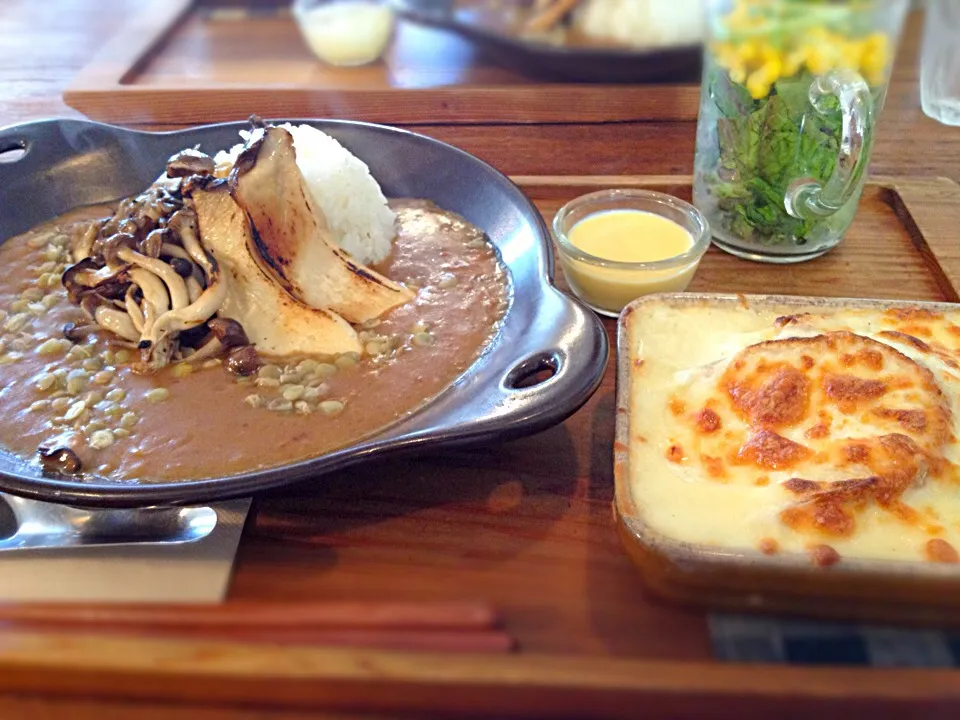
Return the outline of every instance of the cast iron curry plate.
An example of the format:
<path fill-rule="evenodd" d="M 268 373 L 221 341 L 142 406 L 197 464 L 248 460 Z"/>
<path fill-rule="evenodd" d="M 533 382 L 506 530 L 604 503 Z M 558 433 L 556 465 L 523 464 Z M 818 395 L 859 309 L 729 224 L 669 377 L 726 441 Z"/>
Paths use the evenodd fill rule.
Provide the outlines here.
<path fill-rule="evenodd" d="M 441 142 L 394 128 L 342 121 L 306 121 L 333 136 L 367 163 L 388 197 L 425 198 L 459 214 L 488 233 L 511 277 L 510 301 L 502 326 L 484 354 L 448 389 L 415 414 L 350 447 L 307 460 L 264 470 L 194 481 L 137 484 L 49 478 L 11 454 L 0 450 L 0 490 L 40 500 L 81 505 L 114 507 L 196 503 L 247 495 L 388 454 L 445 446 L 499 441 L 531 433 L 559 423 L 583 405 L 600 383 L 608 356 L 607 338 L 601 323 L 590 311 L 553 287 L 554 262 L 547 230 L 536 208 L 506 177 L 473 156 Z M 167 157 L 180 149 L 197 145 L 208 152 L 233 146 L 244 123 L 220 124 L 167 133 L 146 133 L 85 121 L 55 119 L 0 129 L 0 155 L 22 149 L 20 160 L 0 163 L 0 242 L 75 207 L 109 201 L 141 191 L 162 174 Z M 550 379 L 531 385 L 524 380 L 548 367 L 555 371 Z"/>

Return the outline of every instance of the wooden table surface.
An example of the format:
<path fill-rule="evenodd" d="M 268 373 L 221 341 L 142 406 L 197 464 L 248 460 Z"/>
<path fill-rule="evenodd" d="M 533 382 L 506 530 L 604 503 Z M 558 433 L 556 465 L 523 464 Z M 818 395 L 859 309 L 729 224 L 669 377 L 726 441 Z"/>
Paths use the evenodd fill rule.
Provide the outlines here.
<path fill-rule="evenodd" d="M 311 533 L 297 542 L 247 527 L 230 596 L 250 599 L 375 598 L 383 594 L 382 572 L 400 568 L 392 595 L 399 599 L 486 598 L 503 608 L 522 645 L 539 651 L 688 660 L 710 660 L 709 640 L 704 615 L 653 604 L 625 623 L 643 589 L 638 575 L 630 571 L 614 530 L 610 507 L 612 495 L 613 379 L 611 371 L 588 406 L 566 423 L 540 435 L 489 449 L 451 452 L 409 461 L 370 466 L 326 478 L 317 489 L 302 485 L 258 501 L 265 517 L 294 519 Z M 511 175 L 687 175 L 692 171 L 695 125 L 691 122 L 647 122 L 580 124 L 443 126 L 425 119 L 415 129 L 466 149 Z M 60 97 L 65 86 L 117 26 L 136 12 L 136 0 L 1 0 L 0 13 L 0 126 L 43 118 L 79 116 Z M 918 17 L 912 17 L 875 144 L 873 174 L 940 176 L 960 180 L 960 130 L 940 125 L 921 114 L 917 81 Z M 164 707 L 89 700 L 78 702 L 52 698 L 0 696 L 0 713 L 5 717 L 169 717 Z M 573 585 L 587 588 L 582 606 L 546 607 L 542 599 Z M 206 708 L 209 718 L 294 717 L 283 713 Z"/>
<path fill-rule="evenodd" d="M 692 170 L 695 132 L 692 122 L 652 122 L 589 124 L 438 126 L 425 117 L 417 130 L 452 143 L 488 161 L 507 174 L 536 175 L 571 174 L 600 175 L 632 175 L 689 174 Z M 0 13 L 0 126 L 42 118 L 80 116 L 63 103 L 61 95 L 71 77 L 87 63 L 109 34 L 136 14 L 137 0 L 57 0 L 51 3 L 34 0 L 1 0 Z M 960 132 L 927 118 L 920 110 L 917 53 L 919 27 L 915 17 L 903 45 L 874 149 L 872 172 L 883 175 L 909 174 L 960 178 Z M 213 110 L 209 121 L 220 120 Z"/>

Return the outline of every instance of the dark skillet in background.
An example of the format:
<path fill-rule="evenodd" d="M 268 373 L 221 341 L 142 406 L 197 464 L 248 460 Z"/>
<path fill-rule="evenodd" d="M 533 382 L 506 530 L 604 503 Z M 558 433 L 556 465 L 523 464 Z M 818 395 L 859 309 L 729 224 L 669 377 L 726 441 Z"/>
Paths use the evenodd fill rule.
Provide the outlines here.
<path fill-rule="evenodd" d="M 645 50 L 579 46 L 557 46 L 512 36 L 469 20 L 456 9 L 456 0 L 389 0 L 400 15 L 406 19 L 420 24 L 453 32 L 473 42 L 493 60 L 503 65 L 544 78 L 589 83 L 637 83 L 675 79 L 698 82 L 703 48 L 699 45 L 688 45 Z"/>
<path fill-rule="evenodd" d="M 123 507 L 204 502 L 248 495 L 386 454 L 460 444 L 494 442 L 533 433 L 559 423 L 582 406 L 600 384 L 609 354 L 606 334 L 599 320 L 588 310 L 553 287 L 554 261 L 547 230 L 536 208 L 512 182 L 484 162 L 449 145 L 402 130 L 348 121 L 296 121 L 311 124 L 331 135 L 367 163 L 388 197 L 425 198 L 461 215 L 489 234 L 511 276 L 511 298 L 502 326 L 485 353 L 446 391 L 408 418 L 351 447 L 280 467 L 217 478 L 155 484 L 48 478 L 12 454 L 0 451 L 0 490 L 39 500 L 77 505 Z M 167 133 L 146 133 L 85 121 L 55 119 L 0 129 L 0 153 L 21 147 L 26 151 L 18 162 L 0 163 L 0 242 L 77 206 L 105 202 L 139 192 L 162 174 L 169 155 L 195 144 L 208 153 L 236 145 L 245 122 L 214 125 Z M 529 387 L 520 387 L 525 379 L 548 366 L 556 370 L 552 378 Z"/>

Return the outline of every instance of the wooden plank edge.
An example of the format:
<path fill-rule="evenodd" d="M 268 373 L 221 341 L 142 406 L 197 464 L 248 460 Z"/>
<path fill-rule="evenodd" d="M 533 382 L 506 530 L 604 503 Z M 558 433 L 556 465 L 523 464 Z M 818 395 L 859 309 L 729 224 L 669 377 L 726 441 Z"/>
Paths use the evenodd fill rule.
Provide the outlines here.
<path fill-rule="evenodd" d="M 950 302 L 960 302 L 960 186 L 949 178 L 940 177 L 936 178 L 892 178 L 886 185 L 889 191 L 887 200 L 900 219 L 933 275 L 945 299 Z"/>
<path fill-rule="evenodd" d="M 65 103 L 99 121 L 143 124 L 224 121 L 246 119 L 251 113 L 276 117 L 315 117 L 358 120 L 401 125 L 434 124 L 460 125 L 519 124 L 587 124 L 674 121 L 695 122 L 699 92 L 696 88 L 675 87 L 653 90 L 646 88 L 611 89 L 605 86 L 557 86 L 530 88 L 524 86 L 446 87 L 427 89 L 343 90 L 294 85 L 266 87 L 239 84 L 212 88 L 108 83 L 82 85 L 75 83 L 64 94 Z"/>
<path fill-rule="evenodd" d="M 537 187 L 552 188 L 591 188 L 598 189 L 613 188 L 652 187 L 668 185 L 677 185 L 681 186 L 692 185 L 693 181 L 693 175 L 616 175 L 612 176 L 572 175 L 512 175 L 509 179 L 521 188 L 533 188 Z"/>
<path fill-rule="evenodd" d="M 514 125 L 538 124 L 575 125 L 674 122 L 692 123 L 697 121 L 700 88 L 693 86 L 610 86 L 598 85 L 500 86 L 376 89 L 330 88 L 296 85 L 264 86 L 236 84 L 211 87 L 191 86 L 187 80 L 177 85 L 149 85 L 121 84 L 119 78 L 105 80 L 90 68 L 74 80 L 64 94 L 65 103 L 98 121 L 131 124 L 167 124 L 181 126 L 203 123 L 246 119 L 252 112 L 263 116 L 344 119 L 408 126 L 427 125 Z"/>
<path fill-rule="evenodd" d="M 777 717 L 816 710 L 823 716 L 841 717 L 852 710 L 870 710 L 873 719 L 902 716 L 904 709 L 936 711 L 955 718 L 960 711 L 960 672 L 953 670 L 914 670 L 756 666 L 562 656 L 530 655 L 491 657 L 259 646 L 225 643 L 10 632 L 0 635 L 0 692 L 187 703 L 195 702 L 280 708 L 425 711 L 479 716 L 598 717 L 636 717 L 641 707 L 646 718 L 671 717 L 686 713 L 771 712 Z"/>
<path fill-rule="evenodd" d="M 163 41 L 176 26 L 179 20 L 193 7 L 195 0 L 140 0 L 139 4 L 141 8 L 130 20 L 123 24 L 71 81 L 64 92 L 64 100 L 72 107 L 71 98 L 89 92 L 100 92 L 106 87 L 123 87 L 125 81 Z"/>
<path fill-rule="evenodd" d="M 686 174 L 666 175 L 638 175 L 514 175 L 509 178 L 520 187 L 594 187 L 598 188 L 639 187 L 670 185 L 693 185 L 693 175 Z M 927 192 L 932 189 L 942 190 L 952 187 L 960 191 L 960 186 L 951 179 L 942 177 L 932 178 L 928 176 L 900 176 L 878 175 L 868 177 L 866 185 L 898 189 L 904 186 L 913 196 L 918 192 Z"/>

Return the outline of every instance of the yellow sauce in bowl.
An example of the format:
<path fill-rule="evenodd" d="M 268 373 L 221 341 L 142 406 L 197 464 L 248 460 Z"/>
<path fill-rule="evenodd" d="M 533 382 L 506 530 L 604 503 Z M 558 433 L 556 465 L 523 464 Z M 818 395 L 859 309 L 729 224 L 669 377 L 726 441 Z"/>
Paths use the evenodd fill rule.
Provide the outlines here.
<path fill-rule="evenodd" d="M 568 234 L 569 241 L 576 247 L 591 255 L 607 260 L 633 263 L 658 261 L 675 257 L 689 250 L 693 244 L 693 238 L 689 232 L 678 224 L 660 215 L 642 210 L 623 209 L 599 212 L 588 216 L 575 224 Z"/>
<path fill-rule="evenodd" d="M 686 263 L 660 268 L 645 268 L 615 263 L 650 263 L 670 260 L 686 253 L 693 247 L 695 240 L 689 231 L 676 222 L 656 213 L 633 209 L 615 209 L 593 213 L 576 222 L 567 233 L 569 243 L 584 253 L 612 263 L 607 265 L 584 261 L 560 252 L 561 263 L 570 288 L 588 304 L 600 312 L 616 314 L 628 303 L 640 296 L 655 293 L 684 291 L 689 284 L 699 262 L 699 255 Z"/>

